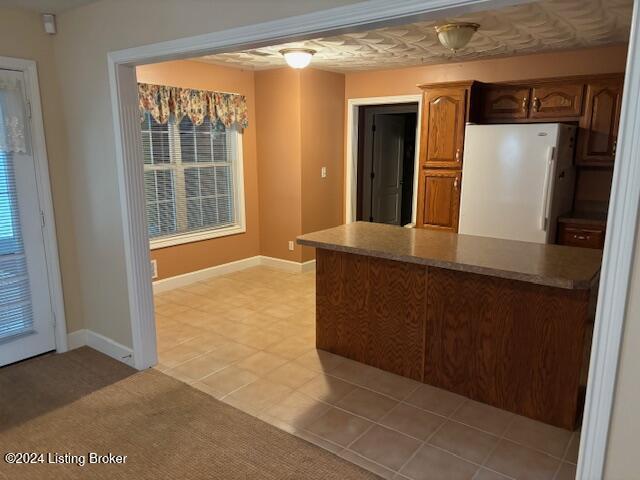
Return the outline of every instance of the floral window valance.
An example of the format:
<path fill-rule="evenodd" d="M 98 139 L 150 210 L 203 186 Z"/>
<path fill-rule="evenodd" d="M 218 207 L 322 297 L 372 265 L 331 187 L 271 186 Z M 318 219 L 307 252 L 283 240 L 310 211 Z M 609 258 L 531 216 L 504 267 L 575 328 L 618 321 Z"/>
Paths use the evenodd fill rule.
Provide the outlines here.
<path fill-rule="evenodd" d="M 162 124 L 166 124 L 172 114 L 175 118 L 175 122 L 179 123 L 185 115 L 196 125 L 201 125 L 208 115 L 212 124 L 218 121 L 228 127 L 235 124 L 243 128 L 248 127 L 248 119 L 246 99 L 243 95 L 216 92 L 183 88 L 139 83 L 138 87 L 139 95 L 139 108 L 142 115 L 149 112 L 156 121 Z"/>

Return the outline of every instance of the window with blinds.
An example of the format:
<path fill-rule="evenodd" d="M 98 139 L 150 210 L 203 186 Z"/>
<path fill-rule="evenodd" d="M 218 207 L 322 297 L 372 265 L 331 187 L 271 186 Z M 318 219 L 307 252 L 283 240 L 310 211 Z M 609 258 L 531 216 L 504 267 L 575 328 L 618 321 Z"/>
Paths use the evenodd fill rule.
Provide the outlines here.
<path fill-rule="evenodd" d="M 21 234 L 15 181 L 13 169 L 13 159 L 11 154 L 0 151 L 0 340 L 33 331 L 33 316 L 28 274 L 25 253 Z"/>
<path fill-rule="evenodd" d="M 164 125 L 157 123 L 150 114 L 146 112 L 141 128 L 143 149 L 147 223 L 151 246 L 165 246 L 219 236 L 244 231 L 241 192 L 238 186 L 242 184 L 239 151 L 240 133 L 234 128 L 226 128 L 221 123 L 211 124 L 208 116 L 201 125 L 196 125 L 186 116 L 178 124 L 172 118 Z"/>

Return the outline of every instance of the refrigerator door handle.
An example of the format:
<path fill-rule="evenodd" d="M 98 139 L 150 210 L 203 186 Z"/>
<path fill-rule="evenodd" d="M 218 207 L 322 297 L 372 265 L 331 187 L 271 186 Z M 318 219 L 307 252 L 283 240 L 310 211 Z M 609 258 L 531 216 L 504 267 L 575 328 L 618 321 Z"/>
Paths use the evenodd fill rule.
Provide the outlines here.
<path fill-rule="evenodd" d="M 549 202 L 550 190 L 550 185 L 552 177 L 553 167 L 552 169 L 555 159 L 555 146 L 549 147 L 547 152 L 545 176 L 542 191 L 542 195 L 541 210 L 539 220 L 539 229 L 543 231 L 547 230 L 547 219 L 549 215 L 550 201 Z"/>

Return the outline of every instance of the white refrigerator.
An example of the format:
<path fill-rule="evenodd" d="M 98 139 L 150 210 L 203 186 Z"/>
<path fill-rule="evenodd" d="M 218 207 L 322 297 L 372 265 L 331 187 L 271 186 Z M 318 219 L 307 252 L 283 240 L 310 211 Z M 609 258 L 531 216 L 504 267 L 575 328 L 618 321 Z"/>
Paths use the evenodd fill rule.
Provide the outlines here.
<path fill-rule="evenodd" d="M 576 131 L 574 126 L 555 123 L 544 124 L 466 125 L 459 225 L 458 233 L 539 243 L 553 243 L 555 239 L 557 217 L 571 210 L 575 177 L 573 159 Z"/>

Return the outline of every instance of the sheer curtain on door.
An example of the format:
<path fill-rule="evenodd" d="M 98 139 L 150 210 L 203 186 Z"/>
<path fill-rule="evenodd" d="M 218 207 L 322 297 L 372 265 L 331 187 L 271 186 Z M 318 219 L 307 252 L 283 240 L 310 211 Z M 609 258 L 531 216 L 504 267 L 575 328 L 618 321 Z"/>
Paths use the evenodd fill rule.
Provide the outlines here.
<path fill-rule="evenodd" d="M 20 225 L 19 209 L 14 170 L 14 161 L 20 154 L 29 154 L 28 130 L 25 111 L 25 100 L 21 78 L 17 77 L 14 72 L 2 70 L 0 74 L 0 342 L 8 338 L 31 332 L 33 328 L 33 315 L 26 259 Z"/>

